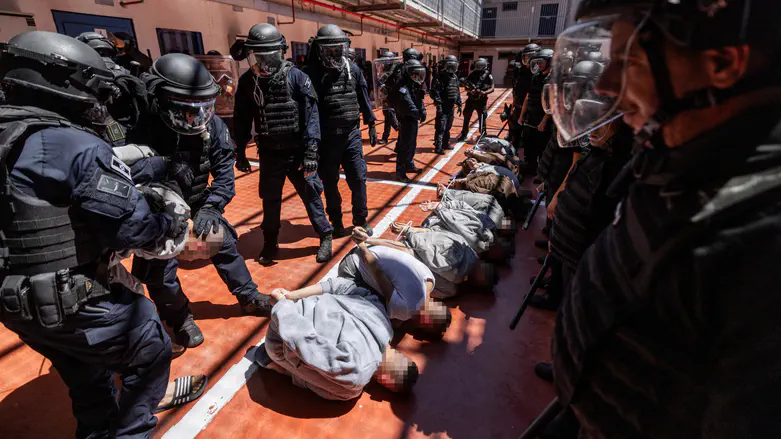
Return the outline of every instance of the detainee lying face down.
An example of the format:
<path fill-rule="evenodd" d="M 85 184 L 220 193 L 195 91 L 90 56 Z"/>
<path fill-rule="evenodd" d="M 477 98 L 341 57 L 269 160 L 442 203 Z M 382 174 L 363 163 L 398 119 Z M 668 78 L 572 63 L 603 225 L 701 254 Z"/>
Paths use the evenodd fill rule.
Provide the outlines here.
<path fill-rule="evenodd" d="M 374 376 L 378 384 L 395 393 L 409 393 L 418 380 L 419 374 L 419 370 L 415 362 L 398 351 L 388 345 L 384 351 L 382 360 Z"/>

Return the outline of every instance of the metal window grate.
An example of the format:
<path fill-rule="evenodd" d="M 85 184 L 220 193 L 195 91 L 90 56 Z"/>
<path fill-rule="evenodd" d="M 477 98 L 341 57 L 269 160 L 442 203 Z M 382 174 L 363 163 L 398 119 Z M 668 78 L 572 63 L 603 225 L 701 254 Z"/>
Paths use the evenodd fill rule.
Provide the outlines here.
<path fill-rule="evenodd" d="M 503 12 L 512 11 L 517 11 L 518 9 L 518 3 L 516 2 L 504 2 L 502 5 L 502 10 Z"/>

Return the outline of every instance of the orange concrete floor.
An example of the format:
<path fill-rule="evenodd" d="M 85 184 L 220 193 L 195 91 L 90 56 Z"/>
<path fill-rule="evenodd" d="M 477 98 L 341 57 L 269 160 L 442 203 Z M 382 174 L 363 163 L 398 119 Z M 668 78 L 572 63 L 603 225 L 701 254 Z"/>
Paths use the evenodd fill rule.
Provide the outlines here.
<path fill-rule="evenodd" d="M 454 320 L 442 343 L 422 343 L 407 336 L 398 341 L 398 349 L 415 360 L 422 372 L 414 392 L 406 398 L 394 395 L 372 383 L 358 400 L 342 403 L 321 400 L 313 394 L 294 386 L 288 378 L 266 370 L 257 371 L 198 436 L 214 438 L 403 438 L 422 437 L 459 439 L 516 438 L 553 397 L 552 387 L 533 376 L 534 363 L 549 359 L 549 343 L 554 314 L 530 309 L 515 332 L 507 327 L 539 266 L 536 259 L 543 254 L 531 244 L 539 235 L 543 220 L 541 211 L 528 232 L 518 232 L 516 257 L 500 270 L 501 279 L 493 294 L 466 295 L 445 302 L 452 308 Z M 257 193 L 258 171 L 236 175 L 236 196 L 225 212 L 240 234 L 239 250 L 263 293 L 276 286 L 294 289 L 318 281 L 353 246 L 348 237 L 334 241 L 334 259 L 328 264 L 317 264 L 314 259 L 318 242 L 302 204 L 289 184 L 285 185 L 279 263 L 271 267 L 260 266 L 254 260 L 262 246 L 261 222 L 263 213 Z M 22 344 L 14 334 L 0 326 L 0 438 L 50 438 L 73 437 L 75 430 L 67 389 L 48 361 Z M 172 377 L 205 372 L 210 378 L 209 389 L 263 337 L 269 322 L 267 318 L 244 316 L 213 267 L 206 262 L 183 263 L 178 273 L 206 342 L 173 361 Z M 368 184 L 370 223 L 375 226 L 412 188 L 374 180 Z M 393 150 L 396 133 L 392 132 L 390 144 L 371 147 L 364 127 L 364 150 L 371 179 L 392 180 L 395 164 Z M 419 180 L 443 157 L 433 153 L 434 105 L 427 98 L 429 119 L 420 128 L 416 164 L 426 169 L 414 179 Z M 436 192 L 425 187 L 397 219 L 419 224 L 426 215 L 418 208 L 419 203 L 435 198 Z M 191 404 L 162 414 L 154 436 L 161 437 L 192 408 Z M 488 121 L 489 134 L 497 134 L 502 124 L 499 118 L 507 90 L 499 89 L 490 96 L 489 107 L 500 104 Z M 464 146 L 428 184 L 432 188 L 457 171 L 455 164 L 463 159 Z M 344 180 L 340 180 L 346 224 L 352 224 L 349 190 Z M 457 117 L 452 130 L 453 139 L 459 134 L 463 120 Z M 532 188 L 531 180 L 523 185 Z"/>

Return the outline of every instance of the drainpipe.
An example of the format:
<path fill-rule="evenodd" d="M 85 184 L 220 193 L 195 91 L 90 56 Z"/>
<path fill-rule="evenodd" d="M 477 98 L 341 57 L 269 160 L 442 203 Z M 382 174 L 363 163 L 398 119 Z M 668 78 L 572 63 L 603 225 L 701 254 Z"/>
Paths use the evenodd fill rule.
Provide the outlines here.
<path fill-rule="evenodd" d="M 278 27 L 280 25 L 294 24 L 296 22 L 295 7 L 295 0 L 291 0 L 292 20 L 293 21 L 285 22 L 278 21 L 277 23 Z"/>
<path fill-rule="evenodd" d="M 142 4 L 146 1 L 144 0 L 134 0 L 124 1 L 125 0 L 119 2 L 119 3 L 121 7 L 127 7 L 128 5 L 141 4 Z"/>

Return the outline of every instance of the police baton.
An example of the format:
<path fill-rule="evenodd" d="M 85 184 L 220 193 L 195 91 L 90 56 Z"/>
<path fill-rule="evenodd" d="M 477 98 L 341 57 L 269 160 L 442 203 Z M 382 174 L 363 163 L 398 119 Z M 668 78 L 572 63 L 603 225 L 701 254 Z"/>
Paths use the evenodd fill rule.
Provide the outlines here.
<path fill-rule="evenodd" d="M 549 404 L 532 422 L 526 430 L 520 435 L 518 439 L 536 439 L 541 434 L 545 427 L 551 423 L 562 410 L 557 396 Z"/>
<path fill-rule="evenodd" d="M 536 200 L 533 206 L 530 210 L 522 226 L 522 228 L 525 232 L 529 227 L 532 220 L 542 201 L 545 196 L 545 190 L 539 192 Z"/>
<path fill-rule="evenodd" d="M 515 329 L 536 291 L 541 286 L 542 280 L 547 273 L 550 267 L 552 257 L 549 253 L 546 257 L 540 270 L 534 280 L 529 290 L 523 299 L 521 306 L 516 315 L 510 324 L 510 329 L 513 330 Z"/>
<path fill-rule="evenodd" d="M 499 137 L 507 126 L 509 122 L 509 119 L 505 121 L 505 122 L 496 136 Z"/>

